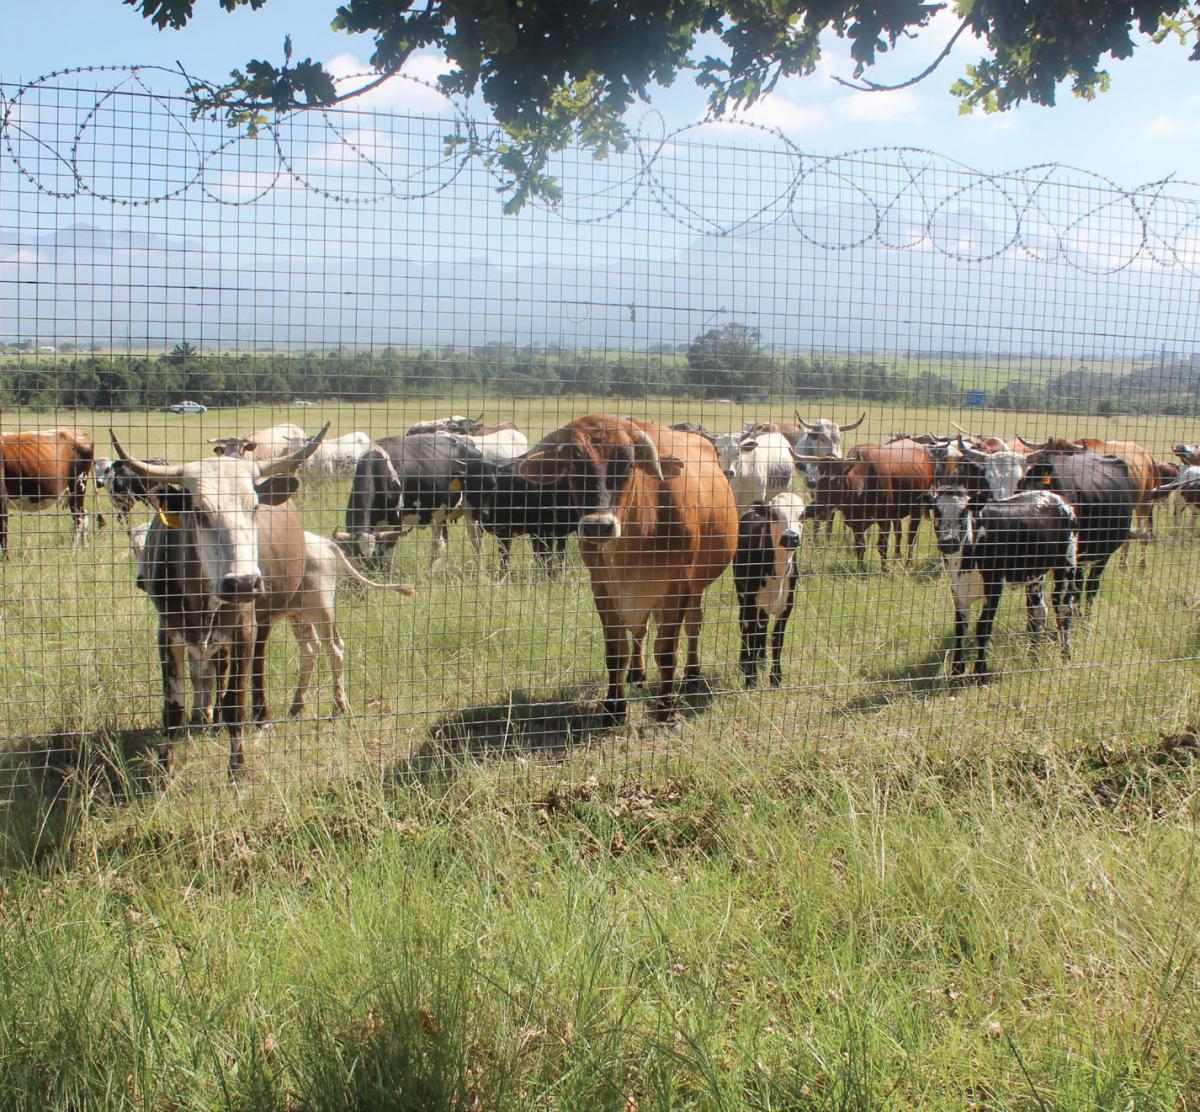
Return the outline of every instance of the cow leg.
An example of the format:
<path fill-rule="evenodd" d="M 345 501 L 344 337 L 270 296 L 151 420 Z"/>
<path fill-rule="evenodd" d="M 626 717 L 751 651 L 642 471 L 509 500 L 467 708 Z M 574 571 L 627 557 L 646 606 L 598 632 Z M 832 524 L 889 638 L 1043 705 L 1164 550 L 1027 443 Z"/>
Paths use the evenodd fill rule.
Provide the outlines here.
<path fill-rule="evenodd" d="M 601 705 L 601 718 L 603 726 L 618 726 L 624 723 L 627 713 L 627 702 L 623 682 L 629 659 L 629 635 L 615 614 L 607 614 L 602 610 L 601 617 L 605 638 L 605 661 L 608 678 L 608 686 L 605 697 Z"/>
<path fill-rule="evenodd" d="M 1 490 L 0 493 L 0 559 L 8 559 L 8 509 L 7 498 Z"/>
<path fill-rule="evenodd" d="M 230 758 L 229 767 L 231 774 L 239 770 L 244 762 L 242 737 L 246 715 L 247 673 L 251 670 L 257 639 L 254 619 L 252 614 L 234 616 L 229 634 L 228 669 L 225 687 L 220 698 L 220 720 L 230 734 Z M 265 717 L 265 700 L 262 709 Z"/>
<path fill-rule="evenodd" d="M 962 676 L 965 671 L 966 641 L 969 621 L 969 607 L 961 607 L 956 599 L 954 613 L 954 643 L 953 647 L 950 672 L 952 676 Z"/>
<path fill-rule="evenodd" d="M 675 695 L 675 674 L 677 666 L 678 645 L 682 624 L 682 615 L 677 609 L 668 613 L 661 613 L 658 618 L 654 654 L 659 673 L 659 688 L 652 713 L 655 718 L 661 721 L 674 717 L 676 712 Z"/>
<path fill-rule="evenodd" d="M 313 623 L 295 616 L 290 616 L 293 632 L 299 651 L 299 665 L 297 682 L 289 712 L 289 717 L 295 717 L 301 714 L 305 705 L 313 674 L 317 664 L 321 646 L 321 640 Z"/>
<path fill-rule="evenodd" d="M 499 550 L 499 578 L 503 580 L 507 578 L 511 569 L 511 560 L 512 538 L 508 536 L 497 537 Z"/>
<path fill-rule="evenodd" d="M 435 570 L 446 552 L 448 541 L 448 527 L 444 524 L 435 523 L 430 526 L 432 546 L 430 572 Z"/>
<path fill-rule="evenodd" d="M 545 537 L 535 533 L 530 533 L 530 546 L 533 551 L 540 571 L 547 576 L 553 574 L 553 565 L 554 553 L 553 542 Z"/>
<path fill-rule="evenodd" d="M 891 522 L 880 522 L 878 526 L 878 534 L 877 545 L 881 561 L 881 569 L 885 574 L 888 570 L 888 551 L 889 539 L 891 531 Z"/>
<path fill-rule="evenodd" d="M 993 627 L 1002 594 L 1003 580 L 985 580 L 983 606 L 975 631 L 977 653 L 974 668 L 975 676 L 982 676 L 988 674 L 987 654 Z"/>
<path fill-rule="evenodd" d="M 184 725 L 185 711 L 185 700 L 184 695 L 186 656 L 184 649 L 179 640 L 161 621 L 158 630 L 158 646 L 164 699 L 163 706 L 163 725 L 165 737 L 158 747 L 159 759 L 165 769 L 170 770 L 172 762 L 173 738 Z"/>
<path fill-rule="evenodd" d="M 687 639 L 687 654 L 684 674 L 683 687 L 685 694 L 693 694 L 700 690 L 701 678 L 699 651 L 699 640 L 701 631 L 703 614 L 700 599 L 696 598 L 684 610 L 684 627 Z"/>
<path fill-rule="evenodd" d="M 915 547 L 922 519 L 919 513 L 905 519 L 907 525 L 906 536 L 906 562 L 910 568 L 915 567 Z"/>
<path fill-rule="evenodd" d="M 251 720 L 257 724 L 266 723 L 270 717 L 265 690 L 265 664 L 267 645 L 271 630 L 270 620 L 263 616 L 254 623 L 250 678 L 251 702 Z"/>
<path fill-rule="evenodd" d="M 641 686 L 646 680 L 645 653 L 645 645 L 646 631 L 644 627 L 640 636 L 634 634 L 632 638 L 632 644 L 626 679 L 626 686 Z"/>
<path fill-rule="evenodd" d="M 739 665 L 747 688 L 755 687 L 766 643 L 767 624 L 764 613 L 751 597 L 740 606 L 740 621 L 742 641 Z"/>
<path fill-rule="evenodd" d="M 212 648 L 202 643 L 188 643 L 187 648 L 188 659 L 192 685 L 192 708 L 188 725 L 196 726 L 211 725 L 213 716 L 213 694 L 215 690 L 216 674 L 216 655 Z"/>
<path fill-rule="evenodd" d="M 334 715 L 350 714 L 350 706 L 346 695 L 344 675 L 345 645 L 333 619 L 318 623 L 317 630 L 330 665 L 332 679 Z"/>
<path fill-rule="evenodd" d="M 865 551 L 866 547 L 865 530 L 852 527 L 852 539 L 853 547 L 859 571 L 865 573 L 866 569 L 865 564 Z M 886 568 L 886 558 L 884 562 Z"/>
<path fill-rule="evenodd" d="M 782 655 L 787 626 L 792 610 L 791 596 L 788 605 L 776 619 L 770 635 L 772 657 L 770 683 L 774 687 L 782 686 Z M 794 590 L 794 584 L 790 590 Z"/>
<path fill-rule="evenodd" d="M 483 558 L 483 530 L 481 524 L 468 514 L 466 520 L 466 524 L 469 537 L 474 551 L 475 557 L 477 562 L 481 562 Z"/>
<path fill-rule="evenodd" d="M 1026 584 L 1027 629 L 1032 641 L 1036 642 L 1042 635 L 1048 615 L 1045 593 L 1044 580 L 1038 580 Z"/>
<path fill-rule="evenodd" d="M 1065 573 L 1055 572 L 1052 599 L 1055 611 L 1058 632 L 1064 660 L 1070 660 L 1070 630 L 1075 604 L 1073 589 L 1074 568 Z"/>

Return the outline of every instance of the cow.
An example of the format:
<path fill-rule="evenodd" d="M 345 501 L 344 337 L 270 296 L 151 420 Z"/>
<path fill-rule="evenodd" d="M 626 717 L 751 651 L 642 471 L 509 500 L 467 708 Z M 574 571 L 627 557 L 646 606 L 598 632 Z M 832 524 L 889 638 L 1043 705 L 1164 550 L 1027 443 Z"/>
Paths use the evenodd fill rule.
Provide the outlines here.
<path fill-rule="evenodd" d="M 618 726 L 627 715 L 626 674 L 632 655 L 631 683 L 644 675 L 641 648 L 652 616 L 658 626 L 654 649 L 660 680 L 652 712 L 659 719 L 672 719 L 677 711 L 676 669 L 681 630 L 686 630 L 687 650 L 682 689 L 693 689 L 700 681 L 699 647 L 703 593 L 724 571 L 735 553 L 738 531 L 736 504 L 713 449 L 703 438 L 655 424 L 604 414 L 591 414 L 570 422 L 546 436 L 517 467 L 518 473 L 536 483 L 568 482 L 579 517 L 578 533 L 582 558 L 590 574 L 593 595 L 604 634 L 608 682 L 600 717 L 604 726 Z"/>
<path fill-rule="evenodd" d="M 546 484 L 534 483 L 522 477 L 513 463 L 498 465 L 485 459 L 472 459 L 453 462 L 453 473 L 461 480 L 463 499 L 472 517 L 486 531 L 497 537 L 500 548 L 500 574 L 504 577 L 509 572 L 512 540 L 518 536 L 527 535 L 539 565 L 546 574 L 565 569 L 567 539 L 578 526 L 579 514 L 572 499 L 569 485 L 562 479 Z"/>
<path fill-rule="evenodd" d="M 334 714 L 351 713 L 344 682 L 345 646 L 336 625 L 336 591 L 339 574 L 344 574 L 364 588 L 394 591 L 410 597 L 416 592 L 410 585 L 376 582 L 364 576 L 351 564 L 333 541 L 307 530 L 303 535 L 305 548 L 304 565 L 300 586 L 287 613 L 300 651 L 300 671 L 289 714 L 297 717 L 303 710 L 320 650 L 324 650 L 331 666 Z M 186 647 L 193 697 L 189 725 L 210 725 L 213 720 L 213 700 L 227 659 L 226 646 L 211 637 Z M 145 550 L 154 519 L 127 531 L 137 570 L 136 587 L 146 591 Z"/>
<path fill-rule="evenodd" d="M 352 474 L 358 461 L 370 446 L 371 440 L 366 432 L 356 431 L 322 442 L 316 451 L 305 462 L 301 470 L 313 475 L 332 478 L 340 474 Z M 287 451 L 292 452 L 300 450 L 308 440 L 305 436 L 289 438 Z"/>
<path fill-rule="evenodd" d="M 813 500 L 805 509 L 805 520 L 824 520 L 839 510 L 852 534 L 855 554 L 860 571 L 865 570 L 865 534 L 873 526 L 879 526 L 878 547 L 883 571 L 888 567 L 888 538 L 894 531 L 896 540 L 896 559 L 901 557 L 902 534 L 907 520 L 907 560 L 912 563 L 915 543 L 924 506 L 922 497 L 933 485 L 933 459 L 925 445 L 909 439 L 902 439 L 883 445 L 859 445 L 845 458 L 794 453 L 795 463 L 815 467 L 818 473 Z"/>
<path fill-rule="evenodd" d="M 482 455 L 461 437 L 427 433 L 411 435 L 386 437 L 373 443 L 356 465 L 345 517 L 345 528 L 335 532 L 333 538 L 347 554 L 366 559 L 386 559 L 401 536 L 415 526 L 430 526 L 432 531 L 431 569 L 437 565 L 447 546 L 447 524 L 464 515 L 461 478 L 455 468 L 471 460 L 482 460 Z M 477 556 L 481 554 L 481 537 L 477 523 L 468 515 L 468 528 Z"/>
<path fill-rule="evenodd" d="M 229 771 L 236 772 L 242 765 L 248 679 L 253 721 L 265 722 L 269 717 L 265 694 L 265 657 L 267 641 L 275 620 L 286 615 L 294 621 L 309 600 L 305 576 L 307 548 L 300 517 L 289 501 L 300 485 L 294 474 L 328 431 L 328 423 L 303 450 L 269 462 L 229 456 L 176 465 L 156 465 L 130 456 L 110 429 L 114 450 L 138 476 L 157 486 L 158 514 L 145 537 L 141 561 L 141 580 L 159 615 L 158 644 L 163 686 L 163 738 L 157 754 L 166 769 L 171 766 L 174 739 L 185 723 L 183 658 L 193 654 L 203 672 L 222 684 L 216 712 L 230 736 Z"/>
<path fill-rule="evenodd" d="M 953 480 L 971 487 L 971 476 L 977 475 L 995 499 L 1008 497 L 1015 493 L 1023 476 L 1027 454 L 1006 449 L 982 450 L 966 442 L 960 432 L 956 439 L 936 439 L 929 449 L 934 460 L 935 482 L 946 485 Z"/>
<path fill-rule="evenodd" d="M 483 414 L 476 418 L 470 418 L 460 415 L 456 415 L 419 422 L 409 427 L 405 435 L 416 435 L 430 433 L 446 432 L 464 435 L 476 435 L 484 429 Z"/>
<path fill-rule="evenodd" d="M 1133 496 L 1127 460 L 1113 454 L 1101 455 L 1091 451 L 1060 451 L 1049 449 L 1030 453 L 1021 485 L 1023 491 L 1045 490 L 1058 494 L 1073 508 L 1078 520 L 1079 599 L 1081 607 L 1088 607 L 1093 602 L 1108 560 L 1130 538 L 1133 508 Z"/>
<path fill-rule="evenodd" d="M 796 421 L 776 424 L 769 422 L 748 423 L 745 434 L 779 433 L 786 437 L 794 450 L 803 455 L 831 456 L 840 459 L 843 455 L 841 439 L 842 433 L 856 429 L 865 421 L 866 411 L 862 413 L 857 421 L 843 425 L 826 418 L 820 418 L 814 422 L 806 422 L 797 411 L 795 415 Z"/>
<path fill-rule="evenodd" d="M 982 600 L 983 606 L 975 628 L 976 653 L 973 668 L 976 677 L 988 674 L 987 655 L 994 621 L 1005 584 L 1025 585 L 1029 633 L 1034 639 L 1042 632 L 1047 615 L 1044 584 L 1046 573 L 1053 574 L 1053 601 L 1064 660 L 1070 657 L 1069 634 L 1078 588 L 1079 521 L 1072 507 L 1058 494 L 1042 490 L 1021 492 L 1001 499 L 993 499 L 986 493 L 974 493 L 961 486 L 941 486 L 927 496 L 934 512 L 938 548 L 948 571 L 954 607 L 954 643 L 949 671 L 956 677 L 965 674 L 968 625 L 972 604 Z"/>
<path fill-rule="evenodd" d="M 733 561 L 733 579 L 738 600 L 741 641 L 739 664 L 746 687 L 754 687 L 767 650 L 768 628 L 774 619 L 769 636 L 771 651 L 769 678 L 770 686 L 780 686 L 782 679 L 781 657 L 787 624 L 792 611 L 798 574 L 797 551 L 801 543 L 805 508 L 803 499 L 790 491 L 777 494 L 770 501 L 754 503 L 740 519 L 737 545 Z"/>
<path fill-rule="evenodd" d="M 292 444 L 297 441 L 307 441 L 307 436 L 303 429 L 294 424 L 286 423 L 255 431 L 246 436 L 240 436 L 208 439 L 215 455 L 236 458 L 249 458 L 261 461 L 284 457 L 293 451 Z"/>
<path fill-rule="evenodd" d="M 1153 513 L 1156 502 L 1154 493 L 1159 484 L 1156 462 L 1150 452 L 1135 442 L 1082 438 L 1075 440 L 1052 438 L 1040 444 L 1019 438 L 1021 443 L 1032 452 L 1081 453 L 1090 451 L 1102 455 L 1115 455 L 1124 460 L 1128 467 L 1134 525 L 1129 540 L 1139 539 L 1139 567 L 1146 568 L 1146 547 L 1153 538 Z M 1122 548 L 1122 567 L 1127 555 Z"/>
<path fill-rule="evenodd" d="M 107 489 L 120 522 L 127 524 L 134 508 L 139 500 L 155 509 L 152 484 L 134 473 L 125 460 L 115 460 L 103 456 L 96 459 L 94 465 L 94 482 L 97 490 Z M 147 462 L 164 466 L 167 462 L 163 457 L 148 457 Z"/>
<path fill-rule="evenodd" d="M 796 467 L 788 441 L 779 433 L 764 433 L 744 437 L 738 444 L 737 455 L 725 470 L 740 514 L 746 512 L 754 502 L 767 502 L 777 494 L 789 489 Z"/>
<path fill-rule="evenodd" d="M 87 546 L 88 522 L 85 502 L 88 480 L 94 462 L 94 446 L 91 437 L 80 429 L 55 428 L 38 431 L 0 434 L 0 558 L 8 558 L 8 510 L 38 511 L 64 503 L 72 517 L 72 546 Z"/>
<path fill-rule="evenodd" d="M 702 437 L 715 445 L 716 441 L 716 436 L 709 431 L 706 427 L 699 423 L 693 422 L 679 422 L 669 425 L 672 430 L 691 433 Z"/>

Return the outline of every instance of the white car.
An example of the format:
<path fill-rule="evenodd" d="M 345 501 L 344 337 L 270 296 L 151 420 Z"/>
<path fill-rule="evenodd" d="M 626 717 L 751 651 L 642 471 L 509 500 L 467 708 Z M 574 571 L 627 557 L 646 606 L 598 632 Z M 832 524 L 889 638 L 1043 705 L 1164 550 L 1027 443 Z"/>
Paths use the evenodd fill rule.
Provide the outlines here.
<path fill-rule="evenodd" d="M 208 411 L 207 407 L 197 402 L 188 400 L 168 406 L 169 412 L 180 414 L 202 414 Z"/>

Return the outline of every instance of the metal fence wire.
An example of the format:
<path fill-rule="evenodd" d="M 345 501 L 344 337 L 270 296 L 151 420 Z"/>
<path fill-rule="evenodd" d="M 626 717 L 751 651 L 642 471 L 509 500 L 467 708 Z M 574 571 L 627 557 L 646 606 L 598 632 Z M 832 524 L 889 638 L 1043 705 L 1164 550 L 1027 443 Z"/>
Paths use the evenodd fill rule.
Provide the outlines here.
<path fill-rule="evenodd" d="M 258 775 L 398 774 L 467 757 L 525 770 L 559 762 L 701 761 L 711 738 L 750 749 L 796 742 L 853 750 L 857 738 L 978 737 L 980 746 L 1088 744 L 1184 726 L 1195 686 L 1198 465 L 1200 190 L 1173 180 L 1131 189 L 1059 164 L 989 175 L 923 149 L 882 149 L 816 156 L 766 128 L 715 122 L 639 137 L 603 162 L 571 149 L 552 163 L 563 197 L 505 216 L 499 182 L 481 156 L 498 138 L 419 82 L 399 81 L 353 107 L 285 116 L 251 136 L 191 115 L 184 74 L 141 67 L 67 72 L 0 89 L 0 457 L 6 558 L 0 570 L 0 799 L 36 775 L 96 759 L 173 763 L 173 775 L 213 783 L 233 760 Z M 976 657 L 976 625 L 1004 584 L 985 663 Z M 956 604 L 963 614 L 964 678 L 956 676 Z"/>

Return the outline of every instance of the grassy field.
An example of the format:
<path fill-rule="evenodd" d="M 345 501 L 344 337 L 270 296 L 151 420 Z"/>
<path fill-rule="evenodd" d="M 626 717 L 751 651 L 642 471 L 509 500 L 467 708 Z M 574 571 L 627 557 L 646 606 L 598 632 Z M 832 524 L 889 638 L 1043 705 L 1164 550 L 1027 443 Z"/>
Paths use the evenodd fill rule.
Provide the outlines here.
<path fill-rule="evenodd" d="M 1163 511 L 1147 569 L 1111 567 L 1095 611 L 1079 626 L 1071 665 L 1026 641 L 1019 591 L 1005 600 L 993 646 L 994 682 L 962 687 L 937 678 L 950 633 L 951 604 L 926 530 L 915 570 L 859 576 L 841 534 L 805 545 L 781 691 L 742 693 L 736 681 L 737 620 L 728 575 L 708 593 L 702 661 L 710 690 L 680 727 L 654 726 L 636 704 L 627 730 L 596 733 L 589 711 L 603 678 L 599 628 L 578 557 L 557 581 L 535 577 L 525 549 L 506 583 L 477 568 L 459 531 L 447 561 L 431 575 L 424 533 L 402 541 L 393 573 L 420 586 L 415 601 L 343 590 L 339 609 L 354 718 L 331 723 L 325 663 L 317 675 L 311 720 L 272 726 L 248 745 L 248 774 L 228 785 L 222 735 L 181 743 L 177 773 L 163 783 L 144 756 L 160 709 L 152 606 L 136 591 L 124 534 L 105 529 L 86 554 L 72 553 L 62 514 L 14 515 L 14 559 L 4 567 L 0 809 L 0 1108 L 472 1109 L 1191 1108 L 1200 1089 L 1197 947 L 1195 696 L 1197 542 Z M 382 434 L 452 410 L 515 419 L 532 437 L 581 412 L 631 406 L 592 399 L 481 402 L 463 398 L 412 405 L 115 416 L 131 450 L 181 460 L 205 452 L 204 438 L 286 420 Z M 1158 454 L 1196 431 L 1184 423 L 970 414 L 976 431 L 1134 438 Z M 945 428 L 958 412 L 875 407 L 854 440 Z M 725 430 L 763 414 L 732 405 L 658 405 L 635 412 Z M 345 482 L 304 489 L 305 525 L 328 535 L 344 508 Z M 82 414 L 3 414 L 4 430 L 72 422 L 107 442 L 108 419 Z M 282 711 L 296 667 L 289 634 L 272 638 L 270 696 Z M 810 411 L 848 419 L 840 404 Z"/>

